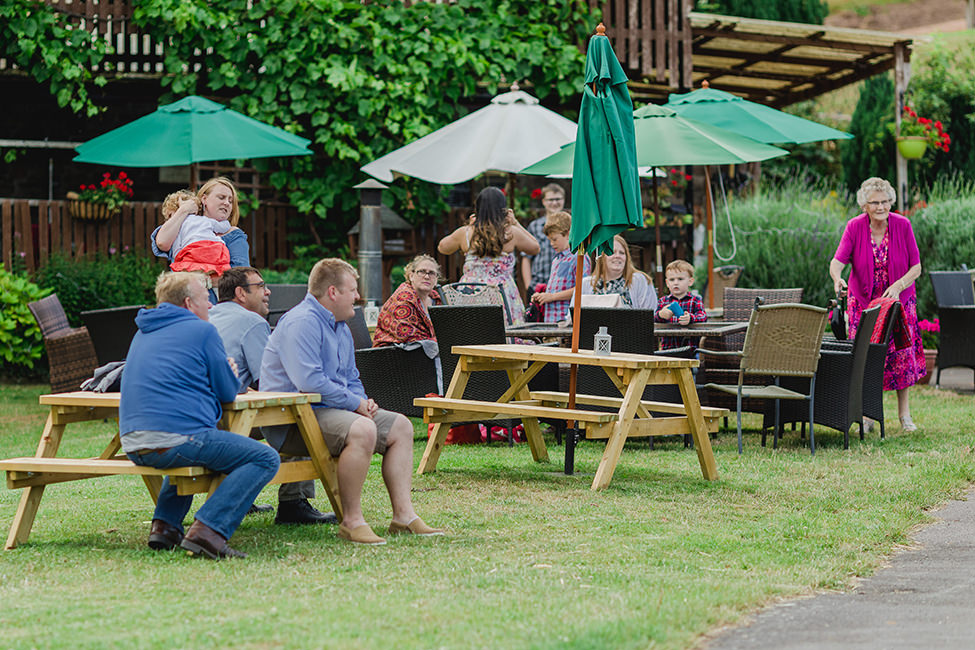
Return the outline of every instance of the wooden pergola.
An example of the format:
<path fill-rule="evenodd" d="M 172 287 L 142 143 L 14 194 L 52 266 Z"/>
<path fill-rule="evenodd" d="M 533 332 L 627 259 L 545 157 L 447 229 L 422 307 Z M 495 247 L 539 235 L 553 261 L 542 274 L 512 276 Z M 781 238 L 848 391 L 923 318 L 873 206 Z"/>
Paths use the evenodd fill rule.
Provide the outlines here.
<path fill-rule="evenodd" d="M 690 11 L 691 0 L 590 0 L 591 5 L 600 7 L 613 46 L 631 81 L 629 85 L 633 99 L 665 103 L 669 94 L 689 92 L 707 80 L 711 86 L 775 108 L 783 108 L 894 69 L 895 76 L 896 118 L 899 127 L 910 70 L 910 56 L 914 39 L 900 34 L 736 17 Z M 897 152 L 897 184 L 899 200 L 907 194 L 907 162 Z"/>

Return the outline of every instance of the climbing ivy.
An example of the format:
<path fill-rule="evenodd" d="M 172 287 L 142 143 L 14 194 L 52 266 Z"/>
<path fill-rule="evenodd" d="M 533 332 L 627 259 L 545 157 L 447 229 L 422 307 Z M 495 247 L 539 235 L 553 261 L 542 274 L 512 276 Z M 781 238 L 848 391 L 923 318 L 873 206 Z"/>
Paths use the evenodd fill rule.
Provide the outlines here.
<path fill-rule="evenodd" d="M 302 212 L 317 215 L 316 229 L 325 240 L 340 241 L 351 220 L 357 218 L 358 197 L 351 187 L 364 179 L 360 166 L 464 115 L 463 102 L 477 96 L 480 103 L 514 81 L 530 82 L 533 94 L 557 104 L 579 96 L 584 59 L 579 47 L 599 22 L 583 0 L 461 0 L 451 3 L 420 2 L 408 7 L 398 0 L 364 3 L 335 0 L 279 0 L 273 3 L 238 0 L 145 0 L 137 4 L 134 19 L 139 30 L 166 44 L 164 84 L 174 98 L 193 93 L 221 97 L 234 109 L 312 140 L 313 156 L 277 160 L 269 179 Z M 436 213 L 442 189 L 417 182 L 397 181 L 389 192 L 403 215 L 417 218 Z"/>
<path fill-rule="evenodd" d="M 47 83 L 60 106 L 69 108 L 74 112 L 93 116 L 102 110 L 90 100 L 88 85 L 102 86 L 107 82 L 103 75 L 93 73 L 110 49 L 105 41 L 93 38 L 90 33 L 72 26 L 68 15 L 34 0 L 4 0 L 0 5 L 0 57 L 5 58 L 40 83 Z"/>

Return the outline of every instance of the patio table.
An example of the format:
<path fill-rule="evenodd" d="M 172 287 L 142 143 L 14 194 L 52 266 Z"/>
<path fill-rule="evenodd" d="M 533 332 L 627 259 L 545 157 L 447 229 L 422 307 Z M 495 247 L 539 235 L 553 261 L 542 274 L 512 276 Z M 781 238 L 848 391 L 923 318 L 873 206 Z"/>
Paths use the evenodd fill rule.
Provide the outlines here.
<path fill-rule="evenodd" d="M 76 392 L 40 395 L 40 403 L 50 407 L 50 411 L 35 456 L 1 460 L 0 470 L 7 470 L 7 488 L 24 488 L 4 549 L 12 549 L 28 539 L 46 485 L 107 475 L 135 474 L 141 475 L 155 503 L 163 477 L 168 476 L 180 494 L 210 493 L 224 477 L 201 466 L 160 469 L 135 465 L 120 451 L 120 437 L 117 430 L 99 456 L 88 458 L 59 457 L 58 452 L 68 424 L 118 417 L 120 393 Z M 321 479 L 336 516 L 342 518 L 335 463 L 324 444 L 311 404 L 320 401 L 320 395 L 305 393 L 285 393 L 252 391 L 238 396 L 233 403 L 223 404 L 223 416 L 218 427 L 248 437 L 254 427 L 293 423 L 297 425 L 309 451 L 310 460 L 283 462 L 271 484 Z"/>
<path fill-rule="evenodd" d="M 592 490 L 605 489 L 610 483 L 626 439 L 632 437 L 691 434 L 703 476 L 714 481 L 718 476 L 708 433 L 717 430 L 720 418 L 727 415 L 727 410 L 700 406 L 691 371 L 698 364 L 698 360 L 637 354 L 594 355 L 592 351 L 540 346 L 506 344 L 493 345 L 454 346 L 451 351 L 460 357 L 445 397 L 415 398 L 414 405 L 424 408 L 424 421 L 435 424 L 418 469 L 418 475 L 435 469 L 449 429 L 444 424 L 463 421 L 520 418 L 535 462 L 548 461 L 548 454 L 538 424 L 538 417 L 575 420 L 584 428 L 587 439 L 607 439 L 606 448 L 592 483 Z M 529 391 L 527 384 L 547 363 L 566 363 L 601 367 L 620 390 L 621 398 L 578 394 L 576 405 L 616 408 L 616 413 L 567 407 L 568 393 L 552 391 Z M 463 399 L 464 390 L 473 372 L 499 370 L 507 371 L 510 388 L 495 402 Z M 678 404 L 641 400 L 647 384 L 673 384 L 678 386 L 683 402 Z M 655 417 L 651 412 L 668 414 Z"/>

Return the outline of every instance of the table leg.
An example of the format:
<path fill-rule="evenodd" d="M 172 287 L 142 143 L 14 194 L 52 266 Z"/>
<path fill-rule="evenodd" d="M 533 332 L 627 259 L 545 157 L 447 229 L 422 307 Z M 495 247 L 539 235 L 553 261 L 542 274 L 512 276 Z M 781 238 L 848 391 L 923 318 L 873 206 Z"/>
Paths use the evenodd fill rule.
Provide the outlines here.
<path fill-rule="evenodd" d="M 326 446 L 312 408 L 309 403 L 290 405 L 295 418 L 295 421 L 304 440 L 312 462 L 321 480 L 334 512 L 341 522 L 343 516 L 342 506 L 340 500 L 340 491 L 337 476 L 337 469 L 336 464 Z"/>
<path fill-rule="evenodd" d="M 44 490 L 45 485 L 25 487 L 10 529 L 4 549 L 14 549 L 17 545 L 27 541 L 35 519 Z M 55 457 L 65 429 L 65 424 L 55 424 L 55 411 L 56 407 L 52 407 L 51 412 L 48 416 L 35 457 Z"/>
<path fill-rule="evenodd" d="M 697 391 L 694 384 L 691 368 L 682 368 L 677 371 L 677 382 L 685 409 L 691 434 L 704 478 L 708 480 L 717 480 L 718 474 L 709 436 L 705 425 Z"/>
<path fill-rule="evenodd" d="M 522 418 L 522 422 L 533 458 L 537 462 L 546 462 L 549 460 L 546 446 L 539 425 L 537 418 Z M 514 386 L 519 382 L 520 377 L 524 374 L 524 370 L 506 370 L 511 385 Z M 523 384 L 518 392 L 517 400 L 527 400 L 531 398 L 527 385 Z"/>
<path fill-rule="evenodd" d="M 621 403 L 617 421 L 607 442 L 606 447 L 593 481 L 591 489 L 595 491 L 608 487 L 614 472 L 627 436 L 628 431 L 634 419 L 645 389 L 651 371 L 645 368 L 638 371 L 632 376 Z"/>
<path fill-rule="evenodd" d="M 429 436 L 427 445 L 416 472 L 418 475 L 435 470 L 449 430 L 449 423 L 435 423 L 432 431 Z M 465 369 L 463 364 L 459 360 L 445 395 L 448 398 L 462 399 L 465 389 L 470 377 L 470 371 Z"/>

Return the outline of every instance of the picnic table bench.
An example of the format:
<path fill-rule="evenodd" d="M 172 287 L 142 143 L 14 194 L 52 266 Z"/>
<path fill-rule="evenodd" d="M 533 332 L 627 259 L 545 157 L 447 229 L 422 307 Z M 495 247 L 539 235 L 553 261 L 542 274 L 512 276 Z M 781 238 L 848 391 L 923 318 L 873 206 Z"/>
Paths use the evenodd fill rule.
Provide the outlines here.
<path fill-rule="evenodd" d="M 607 439 L 607 446 L 592 484 L 593 491 L 609 486 L 625 440 L 630 437 L 689 434 L 693 438 L 703 476 L 710 481 L 718 477 L 708 433 L 717 431 L 719 420 L 729 412 L 725 409 L 702 407 L 699 403 L 691 372 L 698 360 L 635 354 L 615 354 L 600 357 L 587 350 L 576 352 L 562 348 L 510 344 L 455 346 L 451 350 L 460 357 L 445 396 L 416 398 L 413 404 L 424 409 L 424 422 L 435 424 L 417 471 L 421 474 L 435 469 L 445 442 L 447 430 L 444 424 L 461 421 L 521 418 L 530 449 L 536 462 L 548 461 L 548 453 L 538 425 L 538 417 L 578 421 L 588 439 Z M 613 408 L 616 413 L 581 408 L 567 409 L 568 393 L 547 391 L 530 391 L 527 384 L 548 362 L 600 366 L 619 389 L 621 398 L 579 394 L 575 404 Z M 496 402 L 463 399 L 464 392 L 472 372 L 506 370 L 511 385 Z M 649 384 L 674 384 L 679 388 L 683 403 L 676 404 L 643 400 L 644 388 Z"/>
<path fill-rule="evenodd" d="M 41 395 L 40 403 L 51 407 L 35 456 L 0 460 L 0 470 L 7 471 L 7 488 L 24 490 L 4 548 L 11 549 L 27 541 L 46 485 L 110 475 L 140 475 L 155 503 L 164 477 L 168 476 L 180 494 L 212 493 L 225 475 L 197 466 L 160 469 L 135 465 L 121 452 L 120 436 L 117 431 L 98 457 L 70 458 L 57 456 L 66 426 L 73 423 L 118 418 L 120 393 L 79 392 Z M 234 402 L 223 405 L 223 416 L 218 427 L 248 437 L 254 427 L 295 423 L 309 448 L 310 460 L 284 461 L 270 484 L 320 479 L 337 516 L 342 517 L 335 463 L 324 444 L 311 405 L 321 399 L 318 394 L 258 392 L 254 391 L 237 396 Z"/>

